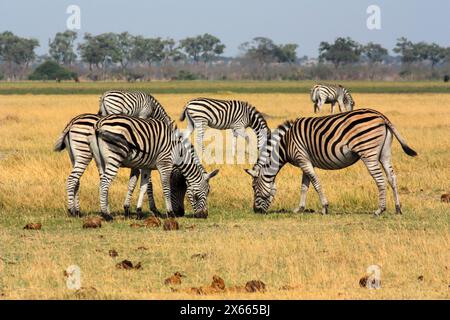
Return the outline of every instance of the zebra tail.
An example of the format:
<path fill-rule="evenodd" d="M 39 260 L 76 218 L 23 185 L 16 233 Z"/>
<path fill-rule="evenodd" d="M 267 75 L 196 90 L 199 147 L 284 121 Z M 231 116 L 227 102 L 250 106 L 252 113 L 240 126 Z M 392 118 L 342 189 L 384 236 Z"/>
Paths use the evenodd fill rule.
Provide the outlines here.
<path fill-rule="evenodd" d="M 68 127 L 64 129 L 64 130 L 58 138 L 55 143 L 54 147 L 54 151 L 56 152 L 60 152 L 64 150 L 66 148 L 65 139 L 69 131 L 69 127 Z"/>
<path fill-rule="evenodd" d="M 185 108 L 180 116 L 179 120 L 182 121 L 184 121 L 186 116 L 187 109 Z"/>
<path fill-rule="evenodd" d="M 399 132 L 390 121 L 386 118 L 385 119 L 386 123 L 388 127 L 395 137 L 396 137 L 400 144 L 404 152 L 408 155 L 412 157 L 414 157 L 418 155 L 416 151 L 409 147 L 404 139 L 400 134 Z"/>
<path fill-rule="evenodd" d="M 104 107 L 104 97 L 106 96 L 102 95 L 99 100 L 99 110 L 97 114 L 100 116 L 105 115 L 106 115 Z"/>
<path fill-rule="evenodd" d="M 101 156 L 100 149 L 99 151 L 98 136 L 97 132 L 96 130 L 94 135 L 92 135 L 88 136 L 89 145 L 93 156 L 97 165 L 99 166 L 99 170 L 102 174 L 105 170 L 105 167 L 103 158 Z"/>

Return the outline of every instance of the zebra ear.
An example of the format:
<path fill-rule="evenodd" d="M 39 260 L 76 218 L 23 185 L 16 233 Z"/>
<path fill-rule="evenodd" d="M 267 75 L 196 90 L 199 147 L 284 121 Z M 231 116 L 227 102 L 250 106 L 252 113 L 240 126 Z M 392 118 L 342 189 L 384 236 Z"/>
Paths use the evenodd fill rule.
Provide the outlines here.
<path fill-rule="evenodd" d="M 255 178 L 259 175 L 258 174 L 255 170 L 249 169 L 244 169 L 244 171 L 254 178 Z"/>
<path fill-rule="evenodd" d="M 208 174 L 206 174 L 206 180 L 208 181 L 212 178 L 218 174 L 219 170 L 220 169 L 217 169 Z"/>

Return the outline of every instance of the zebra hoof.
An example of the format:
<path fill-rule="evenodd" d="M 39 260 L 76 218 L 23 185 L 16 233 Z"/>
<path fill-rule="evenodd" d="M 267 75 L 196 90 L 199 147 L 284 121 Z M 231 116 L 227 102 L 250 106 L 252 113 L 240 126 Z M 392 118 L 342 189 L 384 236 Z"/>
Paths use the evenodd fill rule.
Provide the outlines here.
<path fill-rule="evenodd" d="M 184 209 L 180 209 L 178 210 L 174 210 L 174 213 L 176 217 L 183 217 L 185 215 L 185 211 Z"/>
<path fill-rule="evenodd" d="M 380 216 L 386 209 L 387 208 L 380 208 L 378 209 L 374 212 L 375 217 L 376 216 Z"/>
<path fill-rule="evenodd" d="M 293 212 L 296 213 L 301 213 L 305 211 L 305 207 L 298 207 L 294 209 Z"/>
<path fill-rule="evenodd" d="M 402 214 L 402 211 L 400 205 L 396 205 L 396 214 Z"/>
<path fill-rule="evenodd" d="M 73 217 L 80 217 L 80 211 L 76 209 L 72 208 L 73 209 L 68 209 L 68 214 Z"/>
<path fill-rule="evenodd" d="M 160 216 L 161 214 L 161 213 L 155 206 L 154 208 L 150 208 L 150 212 L 157 216 Z"/>
<path fill-rule="evenodd" d="M 109 222 L 107 221 L 111 221 L 113 220 L 113 216 L 107 213 L 101 213 L 101 217 L 106 221 Z"/>
<path fill-rule="evenodd" d="M 139 220 L 141 220 L 145 218 L 145 214 L 142 212 L 142 208 L 137 208 L 136 211 L 136 218 Z"/>
<path fill-rule="evenodd" d="M 124 206 L 124 215 L 127 219 L 129 217 L 131 213 L 130 211 L 130 207 L 128 206 Z"/>
<path fill-rule="evenodd" d="M 205 213 L 201 212 L 202 213 L 196 213 L 192 216 L 195 218 L 200 219 L 207 219 L 208 215 L 209 214 Z"/>
<path fill-rule="evenodd" d="M 321 212 L 323 216 L 324 215 L 328 214 L 328 204 L 326 205 L 324 205 Z"/>

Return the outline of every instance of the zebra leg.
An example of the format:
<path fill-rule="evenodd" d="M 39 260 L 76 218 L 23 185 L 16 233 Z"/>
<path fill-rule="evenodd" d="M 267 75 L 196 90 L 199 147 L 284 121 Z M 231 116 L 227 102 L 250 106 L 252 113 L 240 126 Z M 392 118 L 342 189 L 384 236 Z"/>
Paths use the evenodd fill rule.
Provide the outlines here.
<path fill-rule="evenodd" d="M 307 192 L 309 188 L 310 183 L 310 179 L 308 175 L 303 172 L 302 176 L 301 191 L 299 206 L 298 208 L 294 209 L 294 213 L 304 212 L 306 205 L 306 198 Z"/>
<path fill-rule="evenodd" d="M 377 157 L 371 157 L 369 158 L 361 157 L 362 162 L 363 161 L 374 180 L 377 185 L 379 193 L 379 208 L 373 213 L 377 216 L 384 212 L 386 209 L 386 186 L 382 171 L 378 161 L 378 154 Z"/>
<path fill-rule="evenodd" d="M 400 201 L 399 198 L 397 186 L 397 181 L 396 176 L 394 170 L 392 166 L 391 157 L 391 150 L 392 134 L 388 131 L 384 145 L 380 155 L 380 161 L 387 177 L 387 179 L 393 191 L 395 203 L 396 211 L 397 214 L 402 214 Z"/>
<path fill-rule="evenodd" d="M 338 99 L 338 103 L 340 112 L 344 112 L 347 111 L 345 107 L 344 103 L 342 99 Z"/>
<path fill-rule="evenodd" d="M 107 174 L 103 174 L 100 180 L 100 201 L 101 215 L 106 221 L 110 221 L 114 219 L 113 218 L 110 213 L 108 202 L 108 195 L 110 186 L 112 182 L 113 178 L 117 173 L 117 169 L 115 173 L 111 178 Z M 109 170 L 104 170 L 107 171 Z"/>
<path fill-rule="evenodd" d="M 80 216 L 79 203 L 79 199 L 78 195 L 79 191 L 80 179 L 84 172 L 90 162 L 86 159 L 86 163 L 77 161 L 74 161 L 74 166 L 70 175 L 67 180 L 67 187 L 66 187 L 68 199 L 68 211 L 71 216 Z"/>
<path fill-rule="evenodd" d="M 304 176 L 306 174 L 313 185 L 315 189 L 319 196 L 322 206 L 322 214 L 328 214 L 328 201 L 324 193 L 323 193 L 321 185 L 313 167 L 310 163 L 308 163 L 300 167 L 302 168 Z M 306 190 L 304 194 L 305 198 L 305 202 L 306 200 Z M 302 190 L 303 188 L 303 182 L 302 184 Z"/>
<path fill-rule="evenodd" d="M 187 116 L 187 127 L 185 131 L 184 131 L 182 136 L 183 138 L 183 140 L 185 140 L 189 139 L 190 136 L 194 130 L 195 126 L 195 123 L 193 122 L 189 116 Z"/>
<path fill-rule="evenodd" d="M 331 104 L 331 114 L 334 114 L 335 103 L 333 101 Z"/>
<path fill-rule="evenodd" d="M 149 201 L 149 205 L 150 211 L 154 214 L 158 216 L 161 214 L 159 210 L 157 209 L 156 204 L 154 198 L 153 191 L 153 187 L 151 179 L 151 172 L 149 172 L 148 181 L 147 194 Z"/>
<path fill-rule="evenodd" d="M 157 168 L 160 174 L 163 191 L 167 212 L 167 216 L 170 217 L 174 216 L 173 211 L 171 199 L 171 195 L 170 184 L 172 169 L 173 165 L 169 162 L 165 162 L 163 163 L 157 164 Z"/>
<path fill-rule="evenodd" d="M 195 123 L 195 129 L 197 132 L 197 149 L 198 147 L 201 151 L 202 154 L 204 151 L 203 138 L 204 140 L 204 133 L 206 125 L 206 124 L 202 122 L 199 122 Z"/>
<path fill-rule="evenodd" d="M 236 154 L 237 150 L 237 137 L 240 136 L 244 138 L 247 146 L 248 146 L 250 141 L 249 138 L 248 134 L 246 133 L 245 128 L 241 127 L 239 128 L 237 128 L 233 129 L 233 134 L 234 138 L 233 142 L 233 156 Z M 247 151 L 246 152 L 247 154 Z"/>
<path fill-rule="evenodd" d="M 78 181 L 75 187 L 75 208 L 78 216 L 80 216 L 80 208 L 79 193 L 80 181 Z"/>
<path fill-rule="evenodd" d="M 142 169 L 141 172 L 141 178 L 140 189 L 137 206 L 136 213 L 137 211 L 137 219 L 141 219 L 145 216 L 142 212 L 142 207 L 144 199 L 145 194 L 148 193 L 149 183 L 151 183 L 150 178 L 150 170 L 148 169 Z M 154 202 L 153 205 L 154 207 Z"/>
<path fill-rule="evenodd" d="M 130 206 L 132 195 L 136 186 L 137 182 L 138 178 L 139 180 L 140 170 L 138 169 L 131 169 L 129 181 L 127 194 L 125 199 L 123 207 L 124 207 L 124 214 L 127 219 L 130 215 Z"/>

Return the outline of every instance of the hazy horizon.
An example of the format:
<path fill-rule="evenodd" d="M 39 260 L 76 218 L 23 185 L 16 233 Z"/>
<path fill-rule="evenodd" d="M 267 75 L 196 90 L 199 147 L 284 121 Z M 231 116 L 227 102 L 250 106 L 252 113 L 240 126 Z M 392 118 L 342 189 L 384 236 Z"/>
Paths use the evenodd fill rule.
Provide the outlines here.
<path fill-rule="evenodd" d="M 444 0 L 414 1 L 386 1 L 348 0 L 338 5 L 334 2 L 321 0 L 317 1 L 307 0 L 303 1 L 283 0 L 277 2 L 265 0 L 229 1 L 194 0 L 183 2 L 171 0 L 133 1 L 114 0 L 110 1 L 103 0 L 91 1 L 84 0 L 74 1 L 63 1 L 40 0 L 30 3 L 23 0 L 10 1 L 0 0 L 0 32 L 9 30 L 23 37 L 32 37 L 39 40 L 40 46 L 36 51 L 39 55 L 47 52 L 49 39 L 54 37 L 55 33 L 66 30 L 66 21 L 69 16 L 66 12 L 68 5 L 78 5 L 81 10 L 81 29 L 77 30 L 79 41 L 87 31 L 93 34 L 127 31 L 134 35 L 179 39 L 205 33 L 216 35 L 226 46 L 224 56 L 236 56 L 239 52 L 238 47 L 242 43 L 258 36 L 264 36 L 272 39 L 276 43 L 295 43 L 299 45 L 298 56 L 308 55 L 315 58 L 318 54 L 318 48 L 321 41 L 332 41 L 339 36 L 348 36 L 361 43 L 373 42 L 381 44 L 392 52 L 397 38 L 404 36 L 413 41 L 435 42 L 443 46 L 449 46 L 450 24 L 446 15 L 450 10 L 450 2 Z M 366 21 L 369 15 L 366 11 L 369 5 L 378 5 L 381 10 L 381 30 L 369 30 L 366 26 Z"/>

